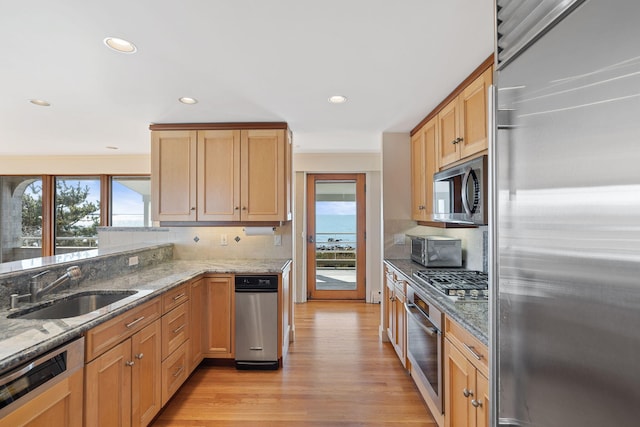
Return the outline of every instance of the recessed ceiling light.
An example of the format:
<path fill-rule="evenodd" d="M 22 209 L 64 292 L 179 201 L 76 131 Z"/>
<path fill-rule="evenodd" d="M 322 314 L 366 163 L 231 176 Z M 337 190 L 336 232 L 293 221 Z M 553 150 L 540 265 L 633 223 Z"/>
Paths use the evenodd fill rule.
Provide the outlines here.
<path fill-rule="evenodd" d="M 30 102 L 31 103 L 35 105 L 48 107 L 48 106 L 52 105 L 50 103 L 44 100 L 36 99 L 31 99 Z"/>
<path fill-rule="evenodd" d="M 198 103 L 198 100 L 194 98 L 188 97 L 182 97 L 178 99 L 180 100 L 179 101 L 184 104 L 194 104 Z"/>
<path fill-rule="evenodd" d="M 105 148 L 112 150 L 117 150 L 120 148 L 116 146 L 106 146 Z"/>
<path fill-rule="evenodd" d="M 126 40 L 118 38 L 112 37 L 108 37 L 104 39 L 105 45 L 114 50 L 123 53 L 129 53 L 127 54 L 135 53 L 137 50 L 136 46 L 132 43 Z"/>
<path fill-rule="evenodd" d="M 347 99 L 345 96 L 339 95 L 336 95 L 329 97 L 328 100 L 330 103 L 339 104 L 344 103 L 348 100 Z"/>

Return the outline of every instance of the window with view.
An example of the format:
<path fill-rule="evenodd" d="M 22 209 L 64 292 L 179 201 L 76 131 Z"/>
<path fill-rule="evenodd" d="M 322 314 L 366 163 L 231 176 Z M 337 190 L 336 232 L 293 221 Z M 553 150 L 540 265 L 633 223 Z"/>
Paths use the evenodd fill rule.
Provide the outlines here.
<path fill-rule="evenodd" d="M 55 253 L 57 254 L 98 248 L 97 228 L 100 224 L 100 177 L 56 177 L 55 184 L 54 210 L 55 214 Z"/>
<path fill-rule="evenodd" d="M 0 231 L 0 237 L 2 244 L 2 250 L 0 254 L 0 262 L 7 262 L 32 258 L 41 256 L 42 251 L 43 223 L 42 198 L 42 180 L 40 176 L 0 176 L 0 220 L 1 224 Z"/>

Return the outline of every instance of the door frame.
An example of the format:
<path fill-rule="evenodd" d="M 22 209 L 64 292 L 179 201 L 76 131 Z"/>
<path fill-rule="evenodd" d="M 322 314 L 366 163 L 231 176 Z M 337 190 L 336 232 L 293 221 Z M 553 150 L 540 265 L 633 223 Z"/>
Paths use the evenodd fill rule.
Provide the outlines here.
<path fill-rule="evenodd" d="M 306 175 L 306 190 L 307 197 L 305 210 L 306 214 L 305 252 L 306 262 L 306 286 L 307 300 L 320 300 L 324 299 L 343 300 L 366 300 L 366 294 L 366 173 L 319 173 Z M 356 219 L 357 223 L 356 236 L 356 290 L 316 290 L 316 266 L 315 261 L 316 257 L 315 234 L 316 230 L 315 205 L 315 189 L 317 181 L 355 181 L 356 187 Z"/>

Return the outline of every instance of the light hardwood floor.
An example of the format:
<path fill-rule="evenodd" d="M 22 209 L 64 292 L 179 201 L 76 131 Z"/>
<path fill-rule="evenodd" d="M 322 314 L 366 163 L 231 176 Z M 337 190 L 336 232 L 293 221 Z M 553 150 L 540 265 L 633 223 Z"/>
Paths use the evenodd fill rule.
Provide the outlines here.
<path fill-rule="evenodd" d="M 380 305 L 357 302 L 322 302 L 296 304 L 296 342 L 292 344 L 284 367 L 277 371 L 239 371 L 229 367 L 200 366 L 155 421 L 153 427 L 206 426 L 416 426 L 437 427 L 412 380 L 403 368 L 390 344 L 380 342 L 378 335 Z"/>

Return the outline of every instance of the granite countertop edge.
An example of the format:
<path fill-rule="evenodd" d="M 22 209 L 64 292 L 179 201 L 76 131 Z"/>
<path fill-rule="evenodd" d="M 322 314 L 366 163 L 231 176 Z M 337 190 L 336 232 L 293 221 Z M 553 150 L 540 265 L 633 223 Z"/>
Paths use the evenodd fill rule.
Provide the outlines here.
<path fill-rule="evenodd" d="M 291 263 L 291 259 L 265 260 L 240 259 L 236 260 L 222 260 L 190 261 L 174 260 L 125 275 L 79 287 L 73 287 L 63 292 L 48 295 L 43 301 L 61 299 L 79 292 L 90 291 L 102 291 L 137 290 L 138 293 L 88 314 L 72 318 L 38 320 L 16 319 L 6 318 L 12 312 L 6 309 L 0 311 L 0 373 L 7 371 L 81 336 L 90 329 L 153 299 L 181 284 L 204 274 L 258 274 L 262 273 L 273 274 L 282 273 Z M 28 303 L 19 309 L 29 308 Z"/>
<path fill-rule="evenodd" d="M 420 270 L 424 270 L 427 268 L 410 260 L 404 259 L 385 259 L 384 261 L 405 276 L 405 278 L 411 285 L 416 290 L 426 298 L 430 302 L 452 319 L 461 325 L 484 344 L 488 346 L 488 307 L 487 303 L 481 302 L 472 302 L 454 303 L 449 298 L 430 287 L 420 283 L 413 278 L 413 272 Z"/>

